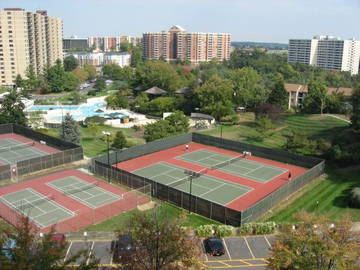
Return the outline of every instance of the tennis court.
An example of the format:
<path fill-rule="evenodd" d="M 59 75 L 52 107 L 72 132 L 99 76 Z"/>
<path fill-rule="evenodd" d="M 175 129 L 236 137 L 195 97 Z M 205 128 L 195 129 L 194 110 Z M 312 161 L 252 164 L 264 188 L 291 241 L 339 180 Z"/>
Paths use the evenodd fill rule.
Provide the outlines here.
<path fill-rule="evenodd" d="M 92 208 L 97 208 L 107 204 L 109 204 L 122 199 L 120 195 L 113 194 L 112 192 L 107 191 L 102 188 L 98 187 L 98 182 L 96 181 L 91 183 L 74 176 L 67 177 L 52 181 L 47 183 L 47 185 L 54 189 L 59 191 L 64 194 Z"/>
<path fill-rule="evenodd" d="M 178 156 L 175 158 L 177 159 L 200 165 L 208 168 L 212 168 L 226 173 L 250 179 L 258 182 L 265 183 L 282 174 L 288 171 L 282 168 L 277 167 L 268 165 L 247 159 L 242 154 L 237 157 L 227 155 L 206 149 L 199 149 L 201 150 L 194 151 L 190 153 Z"/>
<path fill-rule="evenodd" d="M 1 163 L 13 165 L 20 161 L 31 159 L 37 157 L 48 155 L 48 153 L 42 151 L 34 147 L 38 142 L 30 142 L 26 143 L 22 142 L 12 139 L 0 139 L 0 161 Z"/>
<path fill-rule="evenodd" d="M 38 226 L 42 228 L 52 225 L 69 218 L 73 217 L 74 213 L 55 202 L 52 198 L 39 193 L 31 188 L 27 188 L 19 191 L 14 192 L 6 194 L 0 197 L 0 201 L 25 216 L 26 216 Z"/>
<path fill-rule="evenodd" d="M 251 188 L 234 183 L 228 182 L 218 178 L 202 174 L 201 177 L 193 178 L 192 189 L 192 194 L 195 196 L 220 204 L 225 205 L 251 191 Z M 132 173 L 152 180 L 162 184 L 167 185 L 184 192 L 189 193 L 190 191 L 190 179 L 188 175 L 186 175 L 184 169 L 165 162 L 160 162 L 158 163 L 132 172 Z"/>

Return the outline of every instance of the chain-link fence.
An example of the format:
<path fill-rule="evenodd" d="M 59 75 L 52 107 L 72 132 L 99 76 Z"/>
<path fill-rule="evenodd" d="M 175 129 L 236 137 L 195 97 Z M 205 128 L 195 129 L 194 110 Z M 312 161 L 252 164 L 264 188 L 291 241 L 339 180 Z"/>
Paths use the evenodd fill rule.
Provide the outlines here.
<path fill-rule="evenodd" d="M 168 202 L 201 215 L 229 225 L 237 226 L 254 220 L 288 196 L 302 187 L 309 182 L 323 173 L 325 162 L 319 158 L 305 156 L 280 150 L 267 148 L 210 136 L 197 133 L 193 133 L 164 139 L 155 141 L 151 143 L 124 150 L 124 151 L 110 154 L 108 163 L 107 155 L 97 158 L 92 161 L 92 168 L 93 172 L 106 178 L 110 181 L 114 181 L 130 187 L 140 187 L 146 185 L 151 184 L 152 188 L 152 196 Z M 115 167 L 111 165 L 123 161 L 139 157 L 146 154 L 167 149 L 182 144 L 187 143 L 191 141 L 239 152 L 246 151 L 252 152 L 255 156 L 308 168 L 311 168 L 300 176 L 289 182 L 244 211 L 237 211 L 201 198 L 194 196 L 190 198 L 189 194 L 163 184 L 158 183 L 147 178 L 135 175 L 131 173 Z"/>
<path fill-rule="evenodd" d="M 21 177 L 36 171 L 42 170 L 84 159 L 83 158 L 83 151 L 82 147 L 72 143 L 37 132 L 29 128 L 16 124 L 2 124 L 0 127 L 0 134 L 15 133 L 28 138 L 34 141 L 47 143 L 45 144 L 62 151 L 57 153 L 56 153 L 21 161 L 17 162 L 14 170 L 13 171 L 10 165 L 5 165 L 0 167 L 0 180 L 3 180 L 11 178 L 16 178 L 17 181 Z"/>

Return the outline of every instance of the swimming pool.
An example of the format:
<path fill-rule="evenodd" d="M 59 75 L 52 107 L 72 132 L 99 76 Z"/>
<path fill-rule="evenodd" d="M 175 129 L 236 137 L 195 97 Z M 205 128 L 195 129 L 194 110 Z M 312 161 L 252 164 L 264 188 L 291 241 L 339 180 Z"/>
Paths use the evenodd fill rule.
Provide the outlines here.
<path fill-rule="evenodd" d="M 33 105 L 26 108 L 26 111 L 41 111 L 46 112 L 45 118 L 48 120 L 57 122 L 62 121 L 63 116 L 67 113 L 71 114 L 74 120 L 81 121 L 88 117 L 97 116 L 108 118 L 112 117 L 113 113 L 117 113 L 117 118 L 129 117 L 125 112 L 116 110 L 114 111 L 107 111 L 106 105 L 106 101 L 97 99 L 96 102 L 90 102 L 78 105 Z"/>

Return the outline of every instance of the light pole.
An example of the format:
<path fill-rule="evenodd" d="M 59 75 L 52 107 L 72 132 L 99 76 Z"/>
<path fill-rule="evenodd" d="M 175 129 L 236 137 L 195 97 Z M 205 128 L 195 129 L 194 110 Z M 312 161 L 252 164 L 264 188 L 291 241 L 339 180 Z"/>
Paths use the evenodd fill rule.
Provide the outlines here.
<path fill-rule="evenodd" d="M 116 164 L 116 168 L 118 168 L 118 151 L 119 149 L 115 147 L 112 147 L 112 149 L 115 153 Z"/>
<path fill-rule="evenodd" d="M 103 135 L 107 136 L 107 154 L 108 170 L 108 182 L 110 182 L 110 152 L 109 154 L 110 150 L 110 143 L 109 139 L 111 134 L 110 133 L 110 132 L 105 131 L 101 132 L 103 133 Z"/>

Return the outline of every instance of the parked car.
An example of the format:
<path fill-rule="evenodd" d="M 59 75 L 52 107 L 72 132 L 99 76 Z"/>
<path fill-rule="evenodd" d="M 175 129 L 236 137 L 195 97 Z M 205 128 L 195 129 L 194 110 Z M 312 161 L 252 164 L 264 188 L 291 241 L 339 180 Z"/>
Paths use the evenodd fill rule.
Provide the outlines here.
<path fill-rule="evenodd" d="M 220 256 L 225 254 L 225 250 L 222 239 L 213 237 L 212 238 L 208 238 L 204 240 L 204 244 L 206 253 L 208 253 L 214 256 Z"/>
<path fill-rule="evenodd" d="M 53 235 L 52 233 L 51 240 L 55 243 L 61 245 L 65 245 L 67 241 L 66 236 L 64 234 L 60 233 L 54 233 Z"/>
<path fill-rule="evenodd" d="M 119 262 L 122 257 L 130 255 L 133 251 L 134 248 L 132 243 L 132 239 L 131 235 L 122 235 L 118 237 L 118 239 L 114 242 L 112 243 L 113 257 L 113 261 L 115 262 Z"/>
<path fill-rule="evenodd" d="M 14 257 L 12 251 L 16 248 L 17 248 L 16 240 L 11 238 L 7 238 L 5 242 L 0 248 L 1 252 L 6 258 L 10 260 L 14 260 Z"/>

